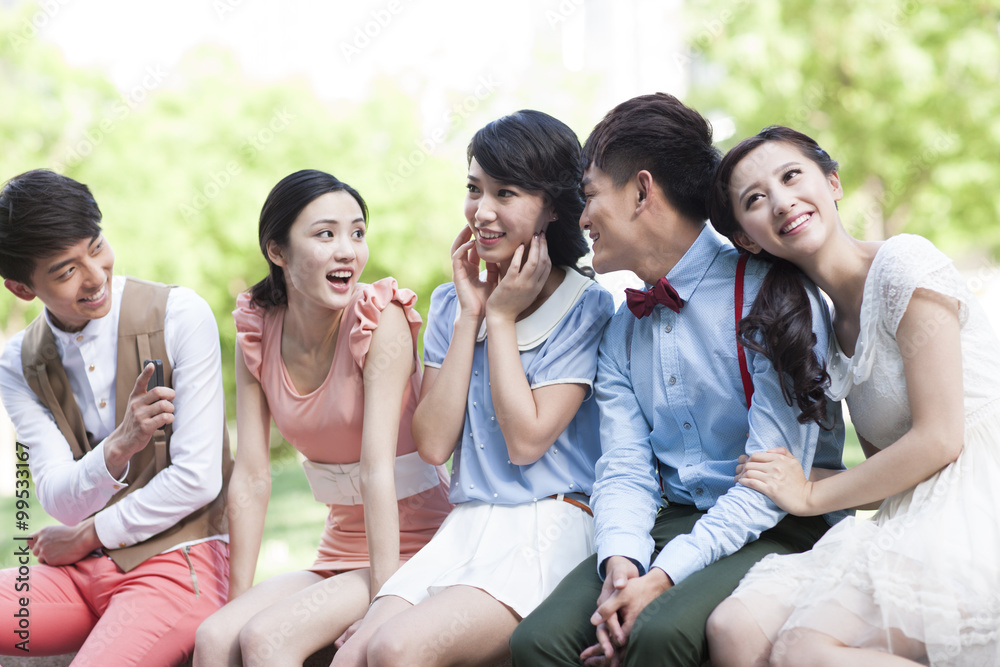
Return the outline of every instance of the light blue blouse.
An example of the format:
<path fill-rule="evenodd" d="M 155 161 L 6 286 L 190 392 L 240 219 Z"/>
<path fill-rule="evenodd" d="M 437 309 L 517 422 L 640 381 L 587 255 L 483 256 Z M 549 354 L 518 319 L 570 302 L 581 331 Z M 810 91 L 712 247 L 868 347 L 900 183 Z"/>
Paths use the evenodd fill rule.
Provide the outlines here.
<path fill-rule="evenodd" d="M 567 270 L 563 282 L 540 308 L 515 325 L 522 364 L 531 389 L 553 384 L 570 383 L 587 385 L 591 390 L 571 422 L 539 460 L 529 465 L 519 466 L 511 463 L 504 438 L 497 421 L 491 395 L 485 325 L 476 342 L 462 439 L 454 453 L 450 497 L 452 504 L 478 500 L 496 504 L 519 504 L 561 493 L 591 493 L 595 476 L 595 464 L 601 454 L 598 407 L 591 394 L 597 368 L 597 352 L 604 328 L 613 313 L 613 300 L 606 290 L 590 279 L 572 270 Z M 459 311 L 459 304 L 453 282 L 437 287 L 432 295 L 424 341 L 425 366 L 439 368 L 450 345 Z"/>

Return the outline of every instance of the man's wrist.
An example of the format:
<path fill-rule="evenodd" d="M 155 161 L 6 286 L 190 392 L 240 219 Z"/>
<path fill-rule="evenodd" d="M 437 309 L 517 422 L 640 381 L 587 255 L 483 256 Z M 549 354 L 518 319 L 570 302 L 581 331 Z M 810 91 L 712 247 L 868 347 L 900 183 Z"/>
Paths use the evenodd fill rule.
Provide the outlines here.
<path fill-rule="evenodd" d="M 599 575 L 602 580 L 606 578 L 608 563 L 614 558 L 621 558 L 631 562 L 635 567 L 640 576 L 646 573 L 644 567 L 637 559 L 630 557 L 616 554 L 606 557 L 599 565 Z"/>
<path fill-rule="evenodd" d="M 105 466 L 109 475 L 116 480 L 121 480 L 125 473 L 128 463 L 128 459 L 122 454 L 118 445 L 119 439 L 115 436 L 118 434 L 114 432 L 104 441 L 104 460 Z"/>
<path fill-rule="evenodd" d="M 94 517 L 90 517 L 79 524 L 79 531 L 80 540 L 88 546 L 88 552 L 102 548 L 104 546 L 100 539 L 96 529 L 96 522 Z"/>
<path fill-rule="evenodd" d="M 647 575 L 649 578 L 651 583 L 656 586 L 660 593 L 667 592 L 674 584 L 670 576 L 661 568 L 653 565 Z"/>

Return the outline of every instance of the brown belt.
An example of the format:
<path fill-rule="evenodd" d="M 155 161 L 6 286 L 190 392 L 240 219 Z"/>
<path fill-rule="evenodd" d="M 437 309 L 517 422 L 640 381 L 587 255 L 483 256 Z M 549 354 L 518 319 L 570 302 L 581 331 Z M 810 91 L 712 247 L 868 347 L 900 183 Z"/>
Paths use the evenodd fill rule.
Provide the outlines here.
<path fill-rule="evenodd" d="M 593 513 L 591 509 L 587 504 L 569 496 L 562 494 L 558 495 L 554 494 L 547 497 L 568 503 L 582 510 L 592 517 Z"/>

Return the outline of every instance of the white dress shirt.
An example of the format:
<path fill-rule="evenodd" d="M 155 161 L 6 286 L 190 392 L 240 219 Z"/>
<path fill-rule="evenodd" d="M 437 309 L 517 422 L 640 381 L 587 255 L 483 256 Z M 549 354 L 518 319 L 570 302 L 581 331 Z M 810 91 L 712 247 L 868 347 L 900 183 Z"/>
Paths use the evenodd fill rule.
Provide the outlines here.
<path fill-rule="evenodd" d="M 224 407 L 219 336 L 216 322 L 209 305 L 189 288 L 172 288 L 166 304 L 164 343 L 173 373 L 175 419 L 170 444 L 170 464 L 144 486 L 106 509 L 107 501 L 126 484 L 111 476 L 104 461 L 104 441 L 115 429 L 117 345 L 118 322 L 125 277 L 116 275 L 112 281 L 112 309 L 105 317 L 90 321 L 82 331 L 70 333 L 54 327 L 47 311 L 44 316 L 55 337 L 57 348 L 92 442 L 99 443 L 78 461 L 73 459 L 72 451 L 49 410 L 42 405 L 24 378 L 21 360 L 22 331 L 7 342 L 0 357 L 0 395 L 18 434 L 18 440 L 29 448 L 30 468 L 42 508 L 64 524 L 74 525 L 96 512 L 95 526 L 102 545 L 111 548 L 129 547 L 167 529 L 192 512 L 214 500 L 222 487 L 220 439 L 224 420 Z"/>

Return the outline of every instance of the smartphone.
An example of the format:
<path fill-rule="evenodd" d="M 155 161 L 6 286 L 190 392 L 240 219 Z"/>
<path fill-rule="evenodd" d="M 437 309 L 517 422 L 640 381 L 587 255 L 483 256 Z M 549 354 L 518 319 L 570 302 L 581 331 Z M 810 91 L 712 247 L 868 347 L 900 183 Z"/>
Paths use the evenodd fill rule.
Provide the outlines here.
<path fill-rule="evenodd" d="M 154 372 L 147 385 L 147 391 L 148 391 L 155 387 L 164 385 L 163 365 L 161 359 L 155 359 L 151 360 L 144 360 L 142 367 L 144 368 L 150 363 L 154 364 Z"/>

